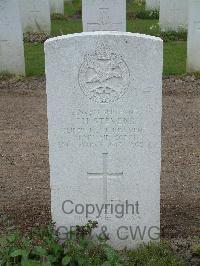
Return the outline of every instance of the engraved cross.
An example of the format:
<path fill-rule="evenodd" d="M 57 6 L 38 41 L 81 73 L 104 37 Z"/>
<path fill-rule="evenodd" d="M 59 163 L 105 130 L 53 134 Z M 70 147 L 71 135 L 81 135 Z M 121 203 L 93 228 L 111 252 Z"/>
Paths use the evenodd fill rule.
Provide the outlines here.
<path fill-rule="evenodd" d="M 104 153 L 102 154 L 103 158 L 103 171 L 101 173 L 89 172 L 87 173 L 88 177 L 89 178 L 93 178 L 91 179 L 98 178 L 102 178 L 103 180 L 103 196 L 104 202 L 106 205 L 107 201 L 107 195 L 108 191 L 107 190 L 107 184 L 108 178 L 119 178 L 123 177 L 123 172 L 113 173 L 108 172 L 108 153 Z"/>
<path fill-rule="evenodd" d="M 111 21 L 110 16 L 109 8 L 103 8 L 103 7 L 98 9 L 98 14 L 97 21 L 95 22 L 87 22 L 88 30 L 92 31 L 93 29 L 96 30 L 94 26 L 99 27 L 98 30 L 106 31 L 107 30 L 117 30 L 117 26 L 122 24 L 122 22 L 115 22 Z"/>
<path fill-rule="evenodd" d="M 99 29 L 103 30 L 102 26 L 109 24 L 110 20 L 109 22 L 109 9 L 107 8 L 99 8 L 99 12 L 98 17 L 96 22 L 88 22 L 87 25 L 90 26 L 97 26 L 101 27 L 98 29 L 101 30 Z"/>

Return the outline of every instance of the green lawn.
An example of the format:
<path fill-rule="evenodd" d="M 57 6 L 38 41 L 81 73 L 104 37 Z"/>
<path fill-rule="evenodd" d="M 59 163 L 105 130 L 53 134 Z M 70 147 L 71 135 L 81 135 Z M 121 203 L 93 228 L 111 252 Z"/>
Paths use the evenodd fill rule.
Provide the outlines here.
<path fill-rule="evenodd" d="M 137 12 L 144 11 L 145 9 L 144 2 L 140 0 L 128 0 L 127 3 L 127 12 Z"/>
<path fill-rule="evenodd" d="M 171 41 L 164 43 L 164 75 L 177 74 L 182 74 L 186 72 L 186 42 L 181 41 L 177 42 L 174 42 Z M 82 32 L 82 23 L 81 19 L 77 17 L 77 13 L 80 16 L 81 7 L 80 0 L 74 0 L 72 4 L 65 4 L 65 19 L 52 19 L 52 36 L 56 36 L 78 32 Z M 36 44 L 26 43 L 25 46 L 26 70 L 26 73 L 28 76 L 33 75 L 44 75 L 44 59 L 43 44 Z M 133 17 L 129 18 L 127 22 L 127 31 L 131 32 L 135 32 L 158 36 L 160 35 L 159 27 L 157 19 L 140 19 Z M 137 0 L 138 1 L 129 0 L 127 6 L 127 12 L 137 14 L 137 12 L 144 12 L 144 5 L 140 4 L 141 1 Z"/>
<path fill-rule="evenodd" d="M 45 64 L 44 63 L 44 49 L 43 44 L 34 44 L 26 43 L 25 46 L 25 56 L 26 70 L 26 74 L 27 76 L 38 75 L 43 75 L 44 73 Z"/>
<path fill-rule="evenodd" d="M 142 19 L 132 19 L 127 21 L 127 31 L 130 32 L 136 32 L 151 35 L 155 36 L 159 34 L 160 30 L 159 32 L 158 20 Z"/>
<path fill-rule="evenodd" d="M 186 65 L 187 47 L 186 42 L 166 42 L 168 43 L 164 43 L 164 73 L 165 75 L 176 74 L 182 74 L 186 73 Z"/>
<path fill-rule="evenodd" d="M 82 24 L 81 20 L 68 20 L 70 21 L 62 20 L 52 20 L 52 35 L 55 36 L 59 36 L 59 35 L 75 33 L 82 32 Z"/>
<path fill-rule="evenodd" d="M 76 14 L 77 10 L 81 10 L 81 1 L 79 0 L 73 0 L 73 4 L 71 3 L 69 3 L 65 4 L 65 14 L 68 16 L 72 16 Z"/>

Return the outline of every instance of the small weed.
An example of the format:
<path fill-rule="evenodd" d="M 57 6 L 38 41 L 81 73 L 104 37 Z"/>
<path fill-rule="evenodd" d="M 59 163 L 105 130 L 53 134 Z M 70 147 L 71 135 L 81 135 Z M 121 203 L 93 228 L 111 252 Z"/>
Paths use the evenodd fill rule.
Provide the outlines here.
<path fill-rule="evenodd" d="M 200 242 L 196 248 L 196 252 L 195 250 L 196 255 L 200 257 Z"/>
<path fill-rule="evenodd" d="M 57 14 L 52 14 L 51 16 L 51 20 L 68 20 L 68 17 L 62 14 L 59 14 L 55 13 Z"/>
<path fill-rule="evenodd" d="M 5 80 L 10 78 L 14 76 L 15 75 L 8 73 L 10 72 L 4 71 L 2 72 L 0 72 L 0 80 Z"/>
<path fill-rule="evenodd" d="M 200 72 L 195 72 L 193 73 L 192 73 L 196 78 L 200 78 Z"/>
<path fill-rule="evenodd" d="M 16 78 L 16 81 L 22 81 L 25 77 L 21 75 L 18 75 L 14 78 Z M 12 161 L 12 165 L 15 165 L 15 163 L 16 162 Z"/>

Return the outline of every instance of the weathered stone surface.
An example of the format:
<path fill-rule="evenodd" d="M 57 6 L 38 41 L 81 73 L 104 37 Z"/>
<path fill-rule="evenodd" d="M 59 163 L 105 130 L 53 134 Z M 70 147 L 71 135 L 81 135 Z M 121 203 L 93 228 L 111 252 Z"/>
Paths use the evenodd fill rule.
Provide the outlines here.
<path fill-rule="evenodd" d="M 50 9 L 49 0 L 19 0 L 20 4 L 20 8 L 22 20 L 22 24 L 23 32 L 41 32 L 50 33 L 51 28 L 50 13 Z"/>
<path fill-rule="evenodd" d="M 188 0 L 160 0 L 160 26 L 162 31 L 182 31 L 187 29 L 188 21 Z"/>
<path fill-rule="evenodd" d="M 82 15 L 83 27 L 83 31 L 126 31 L 126 1 L 124 0 L 82 0 Z"/>
<path fill-rule="evenodd" d="M 0 0 L 0 72 L 8 72 L 12 74 L 19 74 L 24 75 L 25 73 L 24 50 L 23 43 L 23 36 L 22 32 L 20 16 L 18 2 L 15 0 Z"/>
<path fill-rule="evenodd" d="M 112 32 L 97 32 L 76 34 L 49 39 L 45 44 L 48 118 L 49 150 L 51 181 L 51 206 L 53 219 L 56 223 L 58 230 L 64 227 L 68 230 L 72 226 L 86 223 L 89 219 L 99 221 L 98 233 L 105 231 L 109 234 L 111 243 L 115 248 L 133 247 L 142 242 L 147 242 L 158 237 L 160 218 L 160 175 L 161 153 L 161 110 L 162 88 L 162 41 L 158 38 L 139 34 Z M 144 233 L 144 237 L 140 238 L 139 229 Z M 136 231 L 135 240 L 133 235 Z"/>
<path fill-rule="evenodd" d="M 200 71 L 200 0 L 190 0 L 189 5 L 189 21 L 188 30 L 187 49 L 187 68 L 188 72 L 196 72 Z"/>
<path fill-rule="evenodd" d="M 64 0 L 49 0 L 50 4 L 51 15 L 52 14 L 64 14 Z"/>

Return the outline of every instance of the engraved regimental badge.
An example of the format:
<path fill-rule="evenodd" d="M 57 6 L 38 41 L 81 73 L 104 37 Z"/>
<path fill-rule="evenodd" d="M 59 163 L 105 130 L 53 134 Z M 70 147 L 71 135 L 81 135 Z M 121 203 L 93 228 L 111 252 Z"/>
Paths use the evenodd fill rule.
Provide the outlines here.
<path fill-rule="evenodd" d="M 83 92 L 89 99 L 94 101 L 98 103 L 110 103 L 115 101 L 122 97 L 128 89 L 130 77 L 128 66 L 122 58 L 122 56 L 114 52 L 108 47 L 103 43 L 98 45 L 96 51 L 93 53 L 85 55 L 84 60 L 80 68 L 79 73 L 79 85 Z"/>

